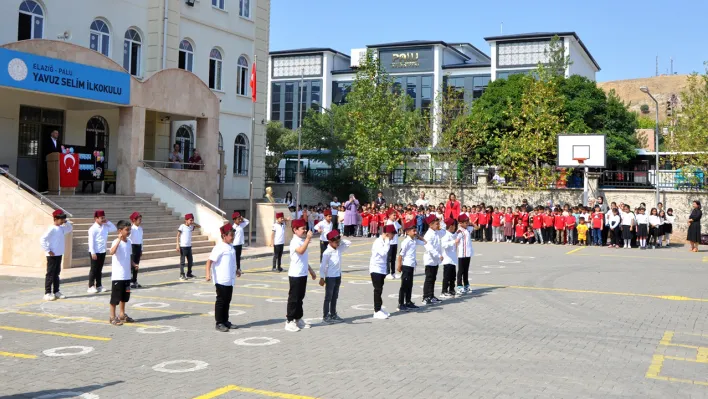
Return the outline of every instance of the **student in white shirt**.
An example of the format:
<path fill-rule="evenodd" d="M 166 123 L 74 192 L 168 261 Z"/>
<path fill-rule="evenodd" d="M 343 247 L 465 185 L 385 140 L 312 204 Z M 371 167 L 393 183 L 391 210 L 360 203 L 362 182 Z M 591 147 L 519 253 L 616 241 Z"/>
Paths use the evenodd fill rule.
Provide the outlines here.
<path fill-rule="evenodd" d="M 131 233 L 131 226 L 129 222 L 120 220 L 117 226 L 118 238 L 113 241 L 109 252 L 112 257 L 112 273 L 111 277 L 112 283 L 110 305 L 110 316 L 109 321 L 111 325 L 119 326 L 125 323 L 132 323 L 136 322 L 125 313 L 125 305 L 130 299 L 131 266 L 136 268 L 140 267 L 131 260 L 132 245 L 129 237 Z M 116 317 L 116 308 L 119 304 L 120 313 Z"/>
<path fill-rule="evenodd" d="M 609 227 L 612 237 L 612 243 L 609 247 L 617 248 L 621 247 L 622 236 L 621 223 L 622 220 L 620 216 L 618 208 L 615 207 L 610 209 L 611 216 L 609 216 L 607 223 Z"/>
<path fill-rule="evenodd" d="M 331 214 L 333 217 L 333 219 L 337 220 L 336 216 L 338 216 L 339 208 L 342 204 L 339 202 L 337 197 L 333 197 L 333 200 L 330 202 L 329 207 L 330 205 Z"/>
<path fill-rule="evenodd" d="M 320 262 L 322 261 L 323 253 L 327 249 L 328 241 L 327 234 L 333 230 L 332 216 L 331 211 L 328 209 L 324 211 L 324 220 L 320 221 L 315 225 L 314 230 L 320 234 Z"/>
<path fill-rule="evenodd" d="M 236 256 L 236 262 L 237 270 L 241 270 L 241 259 L 242 249 L 245 241 L 244 238 L 244 228 L 249 225 L 249 220 L 245 218 L 238 212 L 234 212 L 232 215 L 233 224 L 234 236 L 233 244 Z"/>
<path fill-rule="evenodd" d="M 106 219 L 104 210 L 95 210 L 94 217 L 95 223 L 88 229 L 88 243 L 91 260 L 91 267 L 89 272 L 88 293 L 95 293 L 104 291 L 101 280 L 103 267 L 105 262 L 107 241 L 108 233 L 116 231 L 116 226 Z"/>
<path fill-rule="evenodd" d="M 195 277 L 192 273 L 193 260 L 192 251 L 192 233 L 195 228 L 200 228 L 201 226 L 195 223 L 193 214 L 190 213 L 185 215 L 185 223 L 178 228 L 177 237 L 177 252 L 180 253 L 180 280 L 184 280 Z M 185 258 L 186 258 L 188 267 L 186 276 L 184 272 Z"/>
<path fill-rule="evenodd" d="M 216 297 L 214 311 L 216 326 L 216 331 L 226 332 L 237 327 L 229 321 L 229 310 L 236 278 L 241 276 L 241 271 L 237 269 L 236 262 L 236 253 L 233 246 L 234 238 L 234 233 L 233 226 L 227 223 L 220 228 L 222 242 L 215 245 L 211 252 L 206 264 L 206 281 L 213 280 L 216 291 Z"/>
<path fill-rule="evenodd" d="M 673 225 L 675 221 L 675 217 L 673 214 L 673 208 L 668 208 L 665 214 L 665 219 L 662 228 L 662 230 L 667 247 L 670 246 L 670 238 L 672 233 Z"/>
<path fill-rule="evenodd" d="M 459 264 L 457 275 L 457 294 L 460 295 L 471 292 L 469 281 L 469 271 L 470 263 L 473 252 L 471 237 L 471 229 L 469 226 L 469 217 L 465 216 L 460 216 L 458 219 L 459 227 L 458 225 L 457 236 L 461 239 L 457 247 L 458 264 Z"/>
<path fill-rule="evenodd" d="M 285 222 L 284 213 L 280 212 L 275 214 L 276 220 L 272 227 L 271 244 L 274 249 L 272 271 L 282 272 L 283 270 L 281 264 L 285 240 Z"/>
<path fill-rule="evenodd" d="M 441 222 L 436 216 L 430 216 L 424 221 L 430 226 L 424 236 L 425 246 L 424 260 L 425 270 L 425 278 L 423 290 L 423 298 L 422 302 L 426 305 L 439 303 L 441 301 L 434 296 L 434 289 L 439 266 L 443 258 L 441 240 Z"/>
<path fill-rule="evenodd" d="M 660 229 L 662 224 L 662 220 L 659 216 L 657 208 L 652 208 L 648 217 L 649 229 L 649 240 L 653 250 L 657 245 L 661 246 L 660 235 Z"/>
<path fill-rule="evenodd" d="M 388 263 L 389 270 L 388 268 L 389 275 L 385 278 L 390 279 L 394 279 L 397 277 L 395 272 L 396 266 L 396 260 L 398 253 L 398 236 L 401 225 L 396 221 L 397 213 L 393 208 L 389 208 L 387 215 L 388 219 L 386 220 L 385 225 L 393 225 L 395 229 L 396 233 L 392 238 L 390 242 L 389 248 Z"/>
<path fill-rule="evenodd" d="M 397 233 L 397 231 L 394 225 L 385 225 L 382 230 L 382 234 L 375 240 L 372 246 L 369 271 L 374 289 L 374 319 L 385 319 L 389 318 L 390 314 L 382 309 L 382 293 L 384 284 L 389 268 L 388 263 L 390 242 Z"/>
<path fill-rule="evenodd" d="M 53 217 L 53 224 L 43 235 L 40 240 L 40 245 L 42 249 L 46 254 L 47 264 L 45 279 L 45 291 L 44 300 L 49 301 L 67 298 L 59 291 L 61 264 L 65 246 L 65 235 L 71 233 L 73 229 L 72 223 L 67 221 L 67 217 L 62 210 L 55 210 L 52 215 Z"/>
<path fill-rule="evenodd" d="M 635 222 L 635 215 L 630 210 L 629 205 L 624 205 L 623 211 L 620 215 L 622 220 L 622 237 L 624 241 L 624 248 L 627 249 L 631 248 L 632 231 L 634 230 Z"/>
<path fill-rule="evenodd" d="M 351 246 L 351 242 L 346 240 L 342 240 L 338 230 L 333 230 L 327 233 L 328 245 L 323 254 L 320 264 L 320 286 L 325 286 L 325 297 L 323 307 L 323 321 L 327 323 L 344 321 L 338 315 L 336 308 L 340 285 L 341 285 L 341 263 L 342 253 Z"/>
<path fill-rule="evenodd" d="M 412 291 L 415 268 L 417 266 L 416 253 L 416 249 L 417 245 L 426 245 L 426 241 L 418 237 L 416 229 L 416 225 L 414 221 L 409 221 L 404 224 L 404 231 L 405 237 L 400 245 L 397 263 L 397 270 L 401 276 L 401 285 L 399 290 L 398 305 L 398 311 L 406 311 L 419 308 L 412 302 Z"/>
<path fill-rule="evenodd" d="M 132 222 L 130 239 L 132 243 L 132 261 L 135 265 L 139 265 L 142 253 L 143 235 L 143 229 L 141 225 L 142 221 L 142 216 L 137 212 L 133 212 L 130 217 L 131 224 Z M 138 267 L 134 267 L 132 270 L 132 275 L 130 288 L 135 289 L 143 287 L 137 282 L 138 271 Z"/>
<path fill-rule="evenodd" d="M 642 207 L 637 210 L 637 214 L 635 215 L 635 219 L 637 226 L 637 241 L 638 245 L 641 250 L 646 250 L 648 231 L 648 217 L 645 213 L 645 208 Z"/>
<path fill-rule="evenodd" d="M 456 234 L 457 230 L 456 222 L 453 218 L 449 218 L 444 221 L 446 226 L 446 230 L 440 239 L 443 252 L 443 258 L 442 262 L 443 266 L 443 271 L 442 292 L 441 296 L 443 299 L 454 298 L 455 296 L 455 290 L 456 268 L 458 262 L 457 249 L 460 239 Z"/>
<path fill-rule="evenodd" d="M 289 245 L 290 251 L 290 266 L 288 271 L 289 281 L 289 290 L 287 306 L 287 320 L 285 326 L 285 331 L 296 332 L 302 329 L 311 327 L 302 318 L 304 314 L 303 307 L 303 301 L 306 291 L 307 279 L 308 271 L 313 280 L 316 279 L 316 274 L 309 265 L 309 259 L 307 250 L 313 234 L 311 230 L 307 232 L 307 225 L 305 220 L 301 219 L 292 221 L 293 237 Z"/>

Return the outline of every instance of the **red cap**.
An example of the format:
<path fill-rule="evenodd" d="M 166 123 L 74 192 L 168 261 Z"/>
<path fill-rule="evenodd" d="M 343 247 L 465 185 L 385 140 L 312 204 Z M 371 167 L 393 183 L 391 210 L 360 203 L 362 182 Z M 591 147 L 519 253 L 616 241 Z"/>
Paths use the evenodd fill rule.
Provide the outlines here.
<path fill-rule="evenodd" d="M 331 216 L 332 214 L 331 210 L 329 209 L 325 209 L 323 212 L 323 216 Z"/>
<path fill-rule="evenodd" d="M 185 220 L 194 219 L 194 215 L 191 213 L 187 213 L 189 214 L 186 214 L 184 218 Z"/>
<path fill-rule="evenodd" d="M 430 214 L 425 220 L 425 222 L 429 225 L 434 222 L 439 220 L 438 219 L 434 214 Z"/>
<path fill-rule="evenodd" d="M 469 221 L 469 217 L 465 214 L 461 214 L 458 218 L 458 222 L 465 222 Z"/>
<path fill-rule="evenodd" d="M 306 224 L 305 220 L 301 219 L 297 219 L 293 220 L 291 225 L 293 229 L 306 226 Z"/>
<path fill-rule="evenodd" d="M 53 217 L 56 218 L 66 218 L 66 214 L 61 210 L 55 210 L 52 214 Z"/>
<path fill-rule="evenodd" d="M 396 233 L 396 229 L 394 225 L 386 225 L 385 227 L 384 225 L 383 232 L 386 233 Z"/>
<path fill-rule="evenodd" d="M 137 212 L 133 212 L 130 216 L 130 220 L 135 220 L 139 218 L 140 216 L 141 218 L 141 214 Z"/>
<path fill-rule="evenodd" d="M 96 210 L 94 213 L 94 218 L 98 217 L 105 216 L 105 212 L 102 210 Z"/>
<path fill-rule="evenodd" d="M 277 219 L 278 218 L 282 218 L 284 217 L 284 213 L 283 212 L 279 212 L 275 214 L 275 218 Z"/>
<path fill-rule="evenodd" d="M 337 230 L 331 230 L 326 236 L 327 239 L 331 241 L 339 237 L 340 236 L 340 232 Z"/>
<path fill-rule="evenodd" d="M 403 229 L 405 230 L 414 229 L 416 228 L 416 224 L 415 221 L 411 220 L 404 223 Z"/>
<path fill-rule="evenodd" d="M 452 218 L 448 218 L 444 220 L 445 225 L 450 226 L 448 225 L 453 225 L 455 224 L 455 220 Z"/>
<path fill-rule="evenodd" d="M 220 229 L 222 235 L 228 235 L 232 230 L 232 225 L 229 223 L 225 223 Z"/>
<path fill-rule="evenodd" d="M 240 212 L 235 211 L 232 215 L 232 219 L 235 219 L 240 217 L 241 216 Z"/>

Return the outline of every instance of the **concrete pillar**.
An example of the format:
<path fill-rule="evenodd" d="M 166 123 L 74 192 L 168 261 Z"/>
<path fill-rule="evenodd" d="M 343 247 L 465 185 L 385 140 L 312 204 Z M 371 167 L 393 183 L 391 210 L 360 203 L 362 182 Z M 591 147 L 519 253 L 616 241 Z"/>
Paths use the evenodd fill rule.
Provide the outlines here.
<path fill-rule="evenodd" d="M 600 195 L 599 190 L 599 184 L 600 176 L 603 174 L 599 172 L 587 172 L 588 186 L 588 198 L 596 198 Z"/>
<path fill-rule="evenodd" d="M 135 186 L 136 170 L 144 156 L 145 125 L 146 113 L 145 108 L 137 107 L 120 107 L 119 112 L 118 149 L 117 154 L 116 191 L 117 195 L 135 195 Z"/>
<path fill-rule="evenodd" d="M 218 190 L 219 184 L 218 180 L 219 172 L 219 157 L 218 150 L 219 122 L 218 118 L 197 118 L 197 141 L 204 164 L 204 169 L 208 183 L 204 195 L 206 200 L 215 205 L 218 201 Z"/>

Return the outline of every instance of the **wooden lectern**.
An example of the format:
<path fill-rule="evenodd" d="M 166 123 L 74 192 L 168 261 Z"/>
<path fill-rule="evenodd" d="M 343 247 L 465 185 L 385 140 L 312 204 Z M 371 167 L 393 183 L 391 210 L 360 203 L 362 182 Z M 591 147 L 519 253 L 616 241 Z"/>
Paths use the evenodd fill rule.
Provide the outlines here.
<path fill-rule="evenodd" d="M 59 193 L 60 184 L 59 169 L 60 160 L 61 152 L 55 152 L 47 155 L 46 157 L 47 167 L 48 189 L 49 193 Z"/>

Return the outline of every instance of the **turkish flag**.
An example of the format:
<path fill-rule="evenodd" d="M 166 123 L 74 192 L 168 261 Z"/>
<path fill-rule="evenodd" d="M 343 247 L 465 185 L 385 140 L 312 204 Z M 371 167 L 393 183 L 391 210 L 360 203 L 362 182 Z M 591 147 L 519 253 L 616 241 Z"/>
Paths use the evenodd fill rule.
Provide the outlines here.
<path fill-rule="evenodd" d="M 77 187 L 79 179 L 79 162 L 77 154 L 70 153 L 60 154 L 60 187 Z"/>
<path fill-rule="evenodd" d="M 257 94 L 256 69 L 256 63 L 254 62 L 252 66 L 251 74 L 250 79 L 250 86 L 252 93 L 252 100 L 255 104 L 257 98 Z"/>

